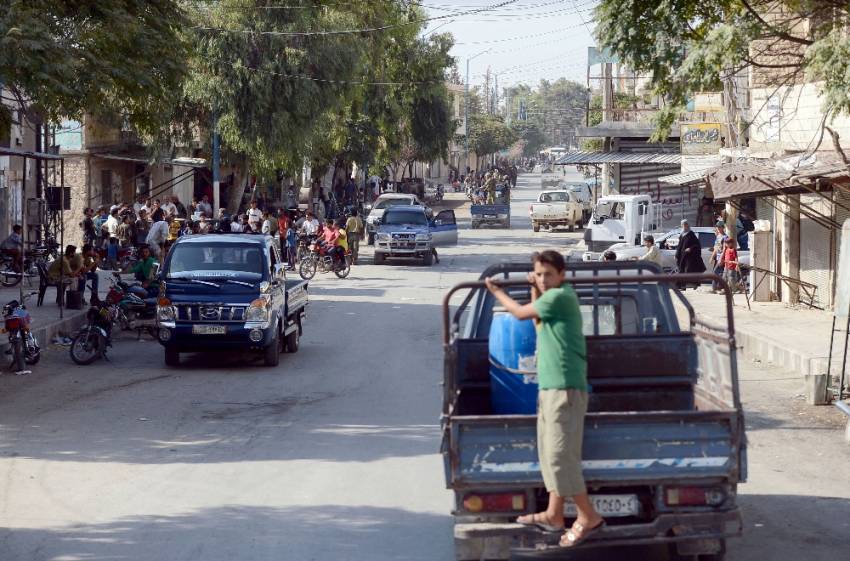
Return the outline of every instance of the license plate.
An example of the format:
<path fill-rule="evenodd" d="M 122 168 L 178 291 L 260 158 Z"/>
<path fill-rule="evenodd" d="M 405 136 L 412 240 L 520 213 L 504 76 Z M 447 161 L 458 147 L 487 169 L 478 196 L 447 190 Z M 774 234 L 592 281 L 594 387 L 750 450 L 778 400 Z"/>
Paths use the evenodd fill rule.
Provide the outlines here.
<path fill-rule="evenodd" d="M 625 517 L 638 515 L 640 511 L 640 503 L 636 494 L 626 494 L 624 495 L 590 495 L 589 497 L 597 512 L 604 517 Z M 576 505 L 570 500 L 565 503 L 564 512 L 565 516 L 569 518 L 575 518 L 577 515 Z"/>
<path fill-rule="evenodd" d="M 490 214 L 486 214 L 485 213 L 484 218 L 496 218 L 496 215 Z"/>
<path fill-rule="evenodd" d="M 226 326 L 220 325 L 198 325 L 196 324 L 192 326 L 192 333 L 200 335 L 217 335 L 226 334 Z"/>

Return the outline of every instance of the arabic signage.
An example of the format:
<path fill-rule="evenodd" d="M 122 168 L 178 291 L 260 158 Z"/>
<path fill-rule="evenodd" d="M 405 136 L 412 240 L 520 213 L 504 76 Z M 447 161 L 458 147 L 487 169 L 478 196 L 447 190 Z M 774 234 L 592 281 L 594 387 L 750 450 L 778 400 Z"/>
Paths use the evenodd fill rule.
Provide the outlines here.
<path fill-rule="evenodd" d="M 601 49 L 594 47 L 588 47 L 588 66 L 594 66 L 598 64 L 611 63 L 615 64 L 619 62 L 618 58 L 607 49 Z"/>
<path fill-rule="evenodd" d="M 721 123 L 683 123 L 680 130 L 681 148 L 682 155 L 714 155 L 718 154 L 721 147 Z"/>

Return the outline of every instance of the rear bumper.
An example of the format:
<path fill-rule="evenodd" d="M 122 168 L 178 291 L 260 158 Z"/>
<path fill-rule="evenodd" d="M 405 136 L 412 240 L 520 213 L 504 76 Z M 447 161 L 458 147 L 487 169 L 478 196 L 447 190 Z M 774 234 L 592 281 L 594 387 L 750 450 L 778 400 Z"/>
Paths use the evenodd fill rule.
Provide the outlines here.
<path fill-rule="evenodd" d="M 742 521 L 740 509 L 736 508 L 729 511 L 706 513 L 659 514 L 652 522 L 621 525 L 609 525 L 586 542 L 578 546 L 584 548 L 665 543 L 705 540 L 719 540 L 731 537 L 736 537 L 742 535 Z M 510 540 L 512 551 L 534 551 L 550 548 L 557 548 L 560 534 L 545 533 L 537 529 L 515 523 L 501 523 L 483 522 L 481 523 L 459 523 L 454 525 L 454 536 L 456 540 L 468 540 L 493 539 L 501 541 Z"/>

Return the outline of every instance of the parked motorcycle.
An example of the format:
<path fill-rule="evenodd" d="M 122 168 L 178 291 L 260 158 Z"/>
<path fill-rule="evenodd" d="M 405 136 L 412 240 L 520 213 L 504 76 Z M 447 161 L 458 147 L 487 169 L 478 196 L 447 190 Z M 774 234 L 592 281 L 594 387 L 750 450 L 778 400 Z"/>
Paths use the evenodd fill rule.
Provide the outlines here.
<path fill-rule="evenodd" d="M 313 278 L 317 272 L 327 273 L 332 271 L 340 278 L 345 278 L 349 275 L 351 268 L 351 255 L 350 251 L 346 251 L 343 261 L 341 261 L 333 256 L 328 245 L 317 241 L 312 241 L 310 248 L 310 252 L 302 258 L 299 267 L 299 273 L 303 280 L 309 280 Z"/>
<path fill-rule="evenodd" d="M 21 267 L 20 258 L 6 252 L 0 252 L 0 284 L 7 287 L 12 287 L 20 283 L 23 277 L 37 278 L 38 274 L 37 263 L 41 262 L 46 265 L 50 252 L 50 248 L 46 246 L 40 246 L 30 250 L 26 251 L 24 256 L 23 273 Z"/>
<path fill-rule="evenodd" d="M 123 330 L 137 330 L 139 335 L 144 331 L 152 336 L 156 336 L 156 305 L 149 296 L 145 288 L 137 284 L 129 284 L 123 281 L 118 273 L 113 273 L 111 280 L 112 284 L 106 296 L 106 303 L 117 307 L 116 320 Z"/>
<path fill-rule="evenodd" d="M 104 301 L 94 300 L 86 315 L 87 323 L 75 336 L 69 349 L 71 358 L 77 365 L 89 365 L 99 358 L 105 358 L 107 349 L 111 344 L 111 334 L 113 323 L 117 321 L 118 305 L 111 305 Z"/>
<path fill-rule="evenodd" d="M 14 299 L 4 306 L 3 311 L 5 329 L 8 334 L 10 349 L 8 353 L 12 355 L 12 361 L 11 366 L 15 371 L 20 372 L 25 370 L 25 364 L 34 365 L 40 360 L 40 348 L 35 337 L 30 330 L 31 317 L 25 306 L 26 300 L 38 293 L 33 292 L 23 297 L 23 302 L 20 303 Z"/>

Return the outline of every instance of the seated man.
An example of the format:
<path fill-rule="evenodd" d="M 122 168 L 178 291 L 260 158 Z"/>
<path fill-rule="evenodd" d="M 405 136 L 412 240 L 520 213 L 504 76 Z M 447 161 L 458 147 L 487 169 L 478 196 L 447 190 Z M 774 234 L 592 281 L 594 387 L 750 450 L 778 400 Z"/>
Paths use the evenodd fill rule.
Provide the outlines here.
<path fill-rule="evenodd" d="M 76 246 L 68 245 L 62 257 L 53 261 L 47 269 L 47 275 L 49 280 L 54 283 L 58 283 L 61 279 L 63 287 L 57 291 L 57 302 L 64 302 L 63 297 L 65 288 L 72 283 L 72 280 L 78 278 L 80 271 L 72 268 L 71 262 L 74 258 L 76 254 Z"/>
<path fill-rule="evenodd" d="M 134 273 L 134 278 L 141 283 L 143 287 L 147 289 L 149 294 L 152 295 L 152 286 L 155 292 L 157 289 L 153 276 L 154 265 L 158 262 L 152 256 L 149 247 L 144 246 L 140 249 L 139 260 L 125 272 Z"/>
<path fill-rule="evenodd" d="M 5 254 L 13 258 L 14 262 L 19 262 L 21 257 L 21 251 L 23 247 L 22 230 L 22 226 L 15 224 L 12 229 L 12 233 L 0 244 L 0 249 Z"/>

